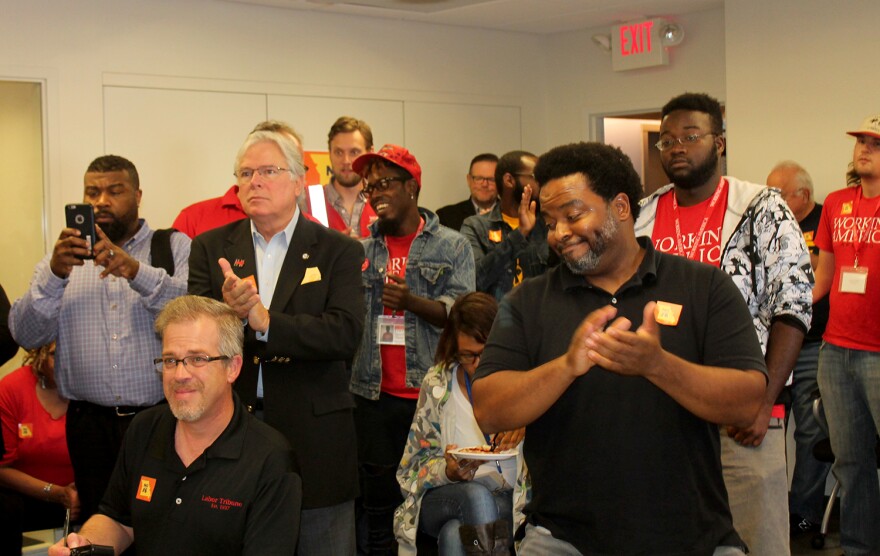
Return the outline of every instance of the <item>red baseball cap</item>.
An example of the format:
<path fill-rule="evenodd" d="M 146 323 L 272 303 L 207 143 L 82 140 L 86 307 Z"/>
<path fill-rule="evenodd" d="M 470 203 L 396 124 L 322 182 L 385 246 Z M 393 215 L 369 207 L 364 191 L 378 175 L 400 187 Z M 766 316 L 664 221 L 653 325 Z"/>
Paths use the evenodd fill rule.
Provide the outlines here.
<path fill-rule="evenodd" d="M 397 145 L 389 144 L 385 144 L 379 151 L 370 153 L 364 153 L 352 162 L 352 167 L 354 171 L 363 176 L 363 168 L 373 159 L 380 158 L 397 166 L 407 171 L 413 178 L 421 189 L 421 168 L 414 155 L 405 148 Z"/>

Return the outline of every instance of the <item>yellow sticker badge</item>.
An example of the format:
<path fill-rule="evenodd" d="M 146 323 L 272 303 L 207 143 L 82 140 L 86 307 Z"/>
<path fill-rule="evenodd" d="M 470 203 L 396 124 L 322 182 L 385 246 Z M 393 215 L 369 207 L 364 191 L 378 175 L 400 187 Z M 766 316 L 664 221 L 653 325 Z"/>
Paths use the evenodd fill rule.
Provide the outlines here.
<path fill-rule="evenodd" d="M 33 432 L 32 427 L 34 426 L 30 423 L 18 423 L 18 436 L 20 439 L 33 438 Z"/>
<path fill-rule="evenodd" d="M 489 240 L 494 243 L 500 243 L 502 240 L 502 230 L 488 230 L 488 236 Z"/>
<path fill-rule="evenodd" d="M 676 326 L 678 323 L 682 309 L 682 305 L 662 301 L 658 301 L 655 308 L 654 313 L 655 319 L 658 324 L 670 326 Z"/>
<path fill-rule="evenodd" d="M 150 502 L 156 485 L 156 479 L 144 476 L 141 476 L 140 483 L 136 497 L 139 500 Z"/>
<path fill-rule="evenodd" d="M 853 208 L 853 204 L 850 200 L 850 202 L 846 202 L 841 205 L 841 209 L 840 214 L 843 215 L 847 215 L 852 214 Z"/>

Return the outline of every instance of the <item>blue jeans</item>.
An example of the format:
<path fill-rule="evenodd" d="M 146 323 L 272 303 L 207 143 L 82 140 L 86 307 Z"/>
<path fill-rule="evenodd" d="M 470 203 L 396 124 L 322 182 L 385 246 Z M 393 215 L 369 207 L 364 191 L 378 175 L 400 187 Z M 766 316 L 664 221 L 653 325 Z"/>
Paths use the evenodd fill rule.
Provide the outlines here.
<path fill-rule="evenodd" d="M 553 537 L 551 532 L 543 527 L 527 524 L 525 530 L 525 536 L 520 545 L 517 554 L 521 556 L 544 556 L 550 554 L 557 556 L 583 556 L 577 548 L 565 541 Z M 717 546 L 712 556 L 746 556 L 740 548 L 731 546 Z"/>
<path fill-rule="evenodd" d="M 491 523 L 499 519 L 506 519 L 510 525 L 512 547 L 512 490 L 506 490 L 494 493 L 481 484 L 473 481 L 468 481 L 445 485 L 429 490 L 422 499 L 419 520 L 419 529 L 438 539 L 439 552 L 441 556 L 463 556 L 464 552 L 459 533 L 459 527 L 464 524 L 477 525 Z"/>
<path fill-rule="evenodd" d="M 818 387 L 817 375 L 820 341 L 804 343 L 795 366 L 791 391 L 791 409 L 795 422 L 794 440 L 796 445 L 795 452 L 795 460 L 789 497 L 789 512 L 800 516 L 814 523 L 820 523 L 823 516 L 824 509 L 823 505 L 826 479 L 832 464 L 819 461 L 813 456 L 813 448 L 817 442 L 826 436 L 819 422 L 815 419 L 812 409 L 813 402 L 812 394 Z"/>
<path fill-rule="evenodd" d="M 880 353 L 842 348 L 825 342 L 820 350 L 818 379 L 829 429 L 831 445 L 836 458 L 832 470 L 840 485 L 841 513 L 841 546 L 848 556 L 880 553 L 880 496 L 875 449 L 877 432 L 880 427 Z"/>

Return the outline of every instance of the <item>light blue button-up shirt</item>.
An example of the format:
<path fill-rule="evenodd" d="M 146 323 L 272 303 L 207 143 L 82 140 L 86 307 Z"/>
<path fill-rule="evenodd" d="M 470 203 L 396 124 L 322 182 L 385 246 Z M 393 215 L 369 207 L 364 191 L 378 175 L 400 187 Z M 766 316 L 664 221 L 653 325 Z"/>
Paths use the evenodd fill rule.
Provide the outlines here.
<path fill-rule="evenodd" d="M 294 216 L 288 224 L 281 232 L 277 233 L 267 242 L 263 235 L 258 232 L 253 221 L 250 222 L 257 268 L 258 286 L 260 298 L 264 306 L 268 309 L 271 304 L 274 292 L 287 251 L 300 214 L 299 208 L 295 208 Z M 261 364 L 258 377 L 257 398 L 263 398 L 262 367 Z M 269 329 L 265 332 L 256 332 L 257 340 L 268 342 Z"/>

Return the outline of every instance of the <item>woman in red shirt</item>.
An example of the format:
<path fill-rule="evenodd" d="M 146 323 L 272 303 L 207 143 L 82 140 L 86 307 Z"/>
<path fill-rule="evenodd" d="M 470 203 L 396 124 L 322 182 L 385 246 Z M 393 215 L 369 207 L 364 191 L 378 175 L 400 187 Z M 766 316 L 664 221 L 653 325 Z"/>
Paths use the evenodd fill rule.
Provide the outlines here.
<path fill-rule="evenodd" d="M 79 513 L 79 503 L 66 443 L 65 426 L 68 401 L 59 395 L 54 380 L 54 363 L 55 343 L 27 352 L 23 366 L 0 380 L 0 420 L 2 424 L 2 458 L 0 462 L 0 508 L 4 517 L 0 522 L 0 554 L 21 554 L 23 531 L 59 527 L 63 524 L 66 509 L 70 509 L 72 519 Z"/>

